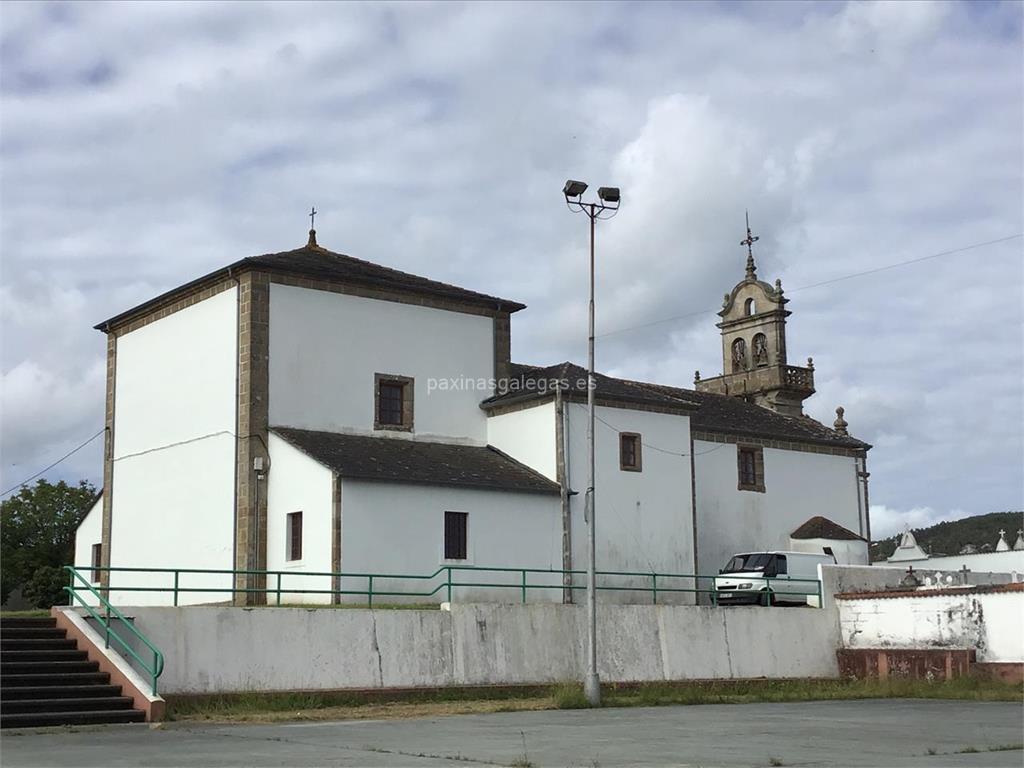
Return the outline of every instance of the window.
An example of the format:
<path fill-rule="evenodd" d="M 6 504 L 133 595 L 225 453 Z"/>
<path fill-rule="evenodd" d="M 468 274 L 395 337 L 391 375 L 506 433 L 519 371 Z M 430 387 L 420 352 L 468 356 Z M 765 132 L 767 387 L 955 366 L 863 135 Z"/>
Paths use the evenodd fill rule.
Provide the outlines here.
<path fill-rule="evenodd" d="M 287 513 L 287 542 L 286 561 L 297 561 L 302 559 L 302 511 Z"/>
<path fill-rule="evenodd" d="M 754 364 L 759 367 L 767 366 L 769 362 L 768 348 L 766 336 L 762 333 L 758 333 L 752 338 L 753 345 L 752 352 Z"/>
<path fill-rule="evenodd" d="M 764 477 L 763 448 L 754 446 L 738 446 L 738 490 L 761 492 L 765 491 Z"/>
<path fill-rule="evenodd" d="M 620 434 L 620 469 L 626 471 L 636 471 L 638 472 L 642 470 L 641 457 L 641 435 L 637 433 L 628 433 L 624 432 Z"/>
<path fill-rule="evenodd" d="M 444 559 L 449 560 L 465 560 L 467 556 L 467 535 L 468 513 L 446 511 L 444 519 Z"/>
<path fill-rule="evenodd" d="M 745 315 L 750 316 L 756 314 L 756 306 L 754 298 L 748 298 L 745 303 Z"/>
<path fill-rule="evenodd" d="M 413 379 L 409 377 L 383 374 L 377 373 L 375 377 L 375 404 L 374 429 L 382 429 L 411 431 L 413 424 Z"/>
<path fill-rule="evenodd" d="M 736 338 L 731 345 L 732 353 L 732 369 L 734 373 L 747 370 L 747 356 L 746 343 L 743 338 Z"/>
<path fill-rule="evenodd" d="M 102 552 L 102 543 L 97 543 L 92 545 L 91 552 L 92 575 L 91 579 L 93 583 L 97 583 L 101 582 Z"/>

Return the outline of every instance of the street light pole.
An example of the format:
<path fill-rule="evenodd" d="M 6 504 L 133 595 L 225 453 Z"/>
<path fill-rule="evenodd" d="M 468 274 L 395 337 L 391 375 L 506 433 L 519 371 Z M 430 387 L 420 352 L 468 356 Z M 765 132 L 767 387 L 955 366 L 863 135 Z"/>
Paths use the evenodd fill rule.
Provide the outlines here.
<path fill-rule="evenodd" d="M 601 701 L 600 681 L 597 669 L 596 617 L 596 528 L 595 477 L 596 473 L 595 444 L 595 262 L 595 223 L 598 218 L 611 218 L 618 209 L 620 198 L 619 189 L 603 187 L 597 192 L 602 203 L 583 203 L 580 198 L 587 187 L 585 183 L 569 180 L 563 190 L 568 207 L 572 210 L 586 213 L 590 221 L 590 233 L 588 339 L 588 389 L 587 396 L 588 418 L 587 438 L 588 446 L 588 484 L 585 497 L 585 517 L 588 523 L 588 546 L 589 550 L 587 592 L 588 642 L 587 655 L 587 670 L 584 677 L 584 690 L 586 699 L 591 706 L 599 706 Z"/>

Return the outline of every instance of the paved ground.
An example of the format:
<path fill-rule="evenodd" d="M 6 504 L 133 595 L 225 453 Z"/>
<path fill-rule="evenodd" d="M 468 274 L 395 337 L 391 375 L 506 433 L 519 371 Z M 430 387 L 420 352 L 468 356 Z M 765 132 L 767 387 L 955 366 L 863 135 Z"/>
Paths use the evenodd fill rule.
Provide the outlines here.
<path fill-rule="evenodd" d="M 776 704 L 718 705 L 507 713 L 380 721 L 356 721 L 230 726 L 170 724 L 159 730 L 140 725 L 77 730 L 4 731 L 0 745 L 4 768 L 39 766 L 114 767 L 125 766 L 436 766 L 456 765 L 617 766 L 965 766 L 1022 768 L 1023 751 L 984 751 L 991 747 L 1021 743 L 1024 707 L 1015 703 L 900 700 Z M 967 747 L 983 751 L 964 754 Z"/>

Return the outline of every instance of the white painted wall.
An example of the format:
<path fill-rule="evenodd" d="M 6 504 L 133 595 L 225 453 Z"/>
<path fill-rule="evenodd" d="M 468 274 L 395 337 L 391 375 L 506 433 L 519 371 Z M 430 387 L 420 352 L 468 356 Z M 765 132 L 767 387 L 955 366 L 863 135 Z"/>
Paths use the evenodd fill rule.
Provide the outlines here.
<path fill-rule="evenodd" d="M 75 533 L 74 556 L 73 563 L 82 574 L 91 581 L 92 549 L 93 545 L 101 543 L 102 535 L 102 495 L 100 495 L 80 523 Z"/>
<path fill-rule="evenodd" d="M 331 590 L 332 585 L 329 577 L 300 576 L 304 573 L 331 572 L 333 491 L 333 472 L 271 432 L 268 443 L 271 460 L 266 482 L 268 508 L 267 539 L 267 570 L 281 571 L 282 603 L 331 603 L 331 594 L 288 594 L 287 589 Z M 287 514 L 299 511 L 303 512 L 303 531 L 302 560 L 287 561 Z M 268 595 L 268 603 L 276 600 L 276 576 L 268 578 L 268 588 L 275 590 L 274 594 Z"/>
<path fill-rule="evenodd" d="M 789 534 L 812 516 L 821 515 L 859 534 L 858 496 L 854 458 L 768 448 L 763 450 L 766 492 L 738 491 L 737 445 L 697 440 L 695 444 L 696 459 L 699 569 L 702 574 L 715 574 L 732 555 L 739 552 L 789 549 Z"/>
<path fill-rule="evenodd" d="M 493 323 L 492 318 L 321 291 L 274 284 L 270 285 L 269 375 L 270 389 L 269 419 L 271 425 L 334 431 L 374 431 L 374 372 L 415 377 L 414 436 L 458 438 L 483 445 L 487 438 L 486 416 L 478 404 L 493 393 Z M 428 378 L 439 380 L 462 376 L 475 383 L 481 378 L 488 386 L 428 391 Z"/>
<path fill-rule="evenodd" d="M 556 423 L 556 405 L 552 401 L 514 412 L 488 417 L 487 422 L 488 443 L 552 480 L 557 482 Z"/>
<path fill-rule="evenodd" d="M 342 568 L 344 572 L 408 575 L 428 575 L 445 565 L 548 569 L 561 567 L 561 533 L 559 495 L 478 490 L 452 487 L 372 482 L 344 479 L 342 483 Z M 517 586 L 499 591 L 492 589 L 455 588 L 452 596 L 455 601 L 520 601 L 521 573 L 466 573 L 452 577 L 463 582 L 504 583 Z M 468 512 L 468 558 L 463 561 L 444 560 L 444 511 Z M 401 591 L 430 591 L 443 581 L 443 577 L 430 581 L 391 579 L 375 579 L 374 589 Z M 440 602 L 448 599 L 444 589 L 431 596 L 405 599 L 392 597 L 374 598 L 382 602 Z M 529 601 L 561 600 L 561 589 L 528 592 Z M 560 575 L 534 574 L 527 576 L 530 584 L 561 584 Z M 365 590 L 368 582 L 363 576 L 344 580 L 343 589 Z M 365 596 L 347 596 L 346 601 L 365 602 Z"/>
<path fill-rule="evenodd" d="M 216 607 L 132 608 L 137 626 L 163 650 L 166 661 L 159 689 L 166 694 L 429 686 L 551 683 L 579 678 L 585 660 L 586 612 L 581 606 L 541 605 L 454 604 L 451 611 L 257 608 L 248 610 Z M 835 652 L 839 644 L 833 618 L 825 611 L 752 607 L 739 610 L 689 606 L 607 605 L 598 614 L 599 673 L 604 683 L 695 679 L 837 677 Z"/>
<path fill-rule="evenodd" d="M 788 551 L 804 552 L 822 554 L 825 547 L 831 547 L 838 565 L 867 565 L 869 561 L 868 548 L 867 542 L 863 540 L 835 540 L 819 538 L 809 539 L 797 539 L 789 538 Z"/>
<path fill-rule="evenodd" d="M 689 432 L 689 417 L 607 407 L 596 408 L 596 562 L 598 570 L 693 574 L 693 534 Z M 588 528 L 583 516 L 587 474 L 587 412 L 585 404 L 567 403 L 569 418 L 568 459 L 571 488 L 579 493 L 571 498 L 573 569 L 586 569 L 589 558 L 587 546 Z M 641 433 L 643 472 L 632 472 L 619 469 L 619 432 Z M 652 596 L 631 592 L 599 592 L 600 600 L 614 602 L 647 602 Z M 607 585 L 651 587 L 651 580 L 646 577 L 606 577 Z M 659 602 L 693 602 L 689 593 L 660 593 Z M 660 582 L 660 587 L 691 588 L 691 580 L 679 579 Z M 577 601 L 582 601 L 583 591 L 577 591 Z"/>
<path fill-rule="evenodd" d="M 921 591 L 913 596 L 885 598 L 871 597 L 837 600 L 841 635 L 844 648 L 976 648 L 978 662 L 1024 662 L 1024 592 L 983 592 L 960 594 L 931 594 Z"/>
<path fill-rule="evenodd" d="M 231 569 L 233 545 L 237 334 L 237 290 L 233 288 L 118 338 L 116 366 L 114 464 L 112 502 L 111 566 Z M 118 592 L 117 586 L 172 586 L 173 574 L 113 574 L 111 580 L 114 601 L 124 603 L 129 595 L 138 601 L 142 593 L 149 604 L 171 604 L 171 594 Z M 181 576 L 181 587 L 230 586 L 230 576 Z M 224 601 L 230 594 L 189 593 L 181 595 L 181 603 Z"/>

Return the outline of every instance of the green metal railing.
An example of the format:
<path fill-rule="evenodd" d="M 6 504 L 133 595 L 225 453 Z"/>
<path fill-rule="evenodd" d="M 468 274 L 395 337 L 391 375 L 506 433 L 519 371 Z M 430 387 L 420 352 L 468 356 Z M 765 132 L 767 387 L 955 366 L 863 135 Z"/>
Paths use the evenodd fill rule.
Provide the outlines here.
<path fill-rule="evenodd" d="M 119 593 L 135 592 L 170 593 L 176 607 L 182 594 L 201 593 L 230 595 L 232 600 L 239 594 L 263 594 L 268 604 L 282 605 L 282 595 L 328 595 L 339 602 L 343 596 L 364 596 L 371 608 L 375 598 L 390 597 L 417 598 L 452 601 L 453 590 L 463 588 L 518 590 L 521 603 L 527 603 L 529 591 L 563 590 L 572 591 L 586 590 L 586 583 L 572 583 L 586 576 L 586 571 L 553 569 L 443 565 L 430 574 L 396 574 L 388 573 L 170 568 L 106 567 L 82 568 L 97 573 L 166 575 L 166 584 L 133 585 L 130 579 L 111 585 L 110 590 Z M 717 606 L 720 593 L 715 586 L 714 577 L 695 574 L 630 571 L 597 571 L 597 591 L 647 593 L 655 605 L 666 594 L 708 594 Z M 770 606 L 779 596 L 816 597 L 820 608 L 822 595 L 820 580 L 771 577 L 750 578 L 755 588 L 744 590 L 729 590 L 729 595 L 742 594 Z M 182 586 L 182 576 L 186 581 L 197 575 L 231 577 L 228 586 Z M 303 588 L 283 584 L 286 578 L 291 580 L 328 579 L 328 588 Z M 404 581 L 424 585 L 422 589 L 395 589 L 387 583 L 381 588 L 381 581 Z M 498 574 L 504 581 L 480 581 L 481 574 Z M 793 589 L 796 584 L 814 584 L 814 591 Z M 538 583 L 541 575 L 561 578 L 551 583 Z M 631 583 L 613 583 L 622 579 L 630 579 Z"/>
<path fill-rule="evenodd" d="M 88 579 L 73 566 L 64 566 L 64 570 L 69 573 L 69 584 L 63 588 L 69 594 L 69 604 L 73 606 L 78 602 L 100 625 L 104 631 L 106 648 L 110 647 L 111 638 L 115 639 L 126 653 L 134 659 L 150 677 L 153 695 L 157 695 L 157 681 L 164 669 L 164 657 L 157 647 L 142 633 L 116 608 L 92 586 Z M 141 642 L 152 654 L 152 662 L 146 661 L 132 646 L 111 624 L 111 617 L 118 619 L 121 627 L 125 628 Z M 96 606 L 91 605 L 79 592 L 83 589 L 95 598 Z M 96 611 L 97 607 L 102 609 L 102 613 Z"/>

